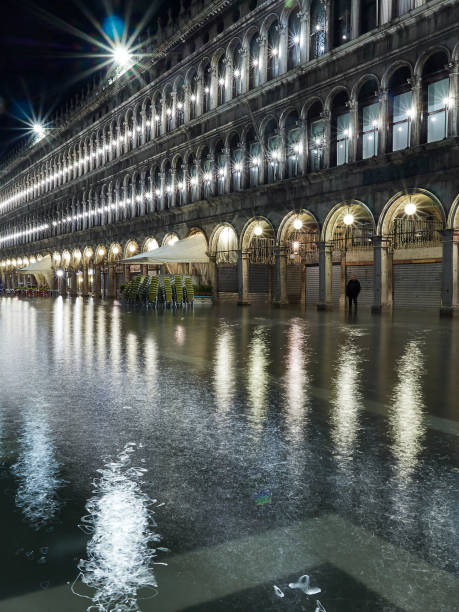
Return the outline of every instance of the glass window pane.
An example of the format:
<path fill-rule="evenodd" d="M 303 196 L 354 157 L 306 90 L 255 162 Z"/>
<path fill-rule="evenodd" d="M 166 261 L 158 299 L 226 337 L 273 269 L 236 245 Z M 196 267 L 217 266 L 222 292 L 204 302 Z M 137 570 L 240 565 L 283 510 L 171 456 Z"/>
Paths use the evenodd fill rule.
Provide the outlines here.
<path fill-rule="evenodd" d="M 350 113 L 347 113 L 337 116 L 337 131 L 338 139 L 344 138 L 345 137 L 344 132 L 349 129 L 350 117 Z"/>
<path fill-rule="evenodd" d="M 407 118 L 408 112 L 412 106 L 412 92 L 406 92 L 393 97 L 393 122 L 403 121 Z"/>
<path fill-rule="evenodd" d="M 428 117 L 427 142 L 432 142 L 436 141 L 441 140 L 446 137 L 447 125 L 447 112 L 444 110 L 429 116 Z"/>
<path fill-rule="evenodd" d="M 409 123 L 407 119 L 405 121 L 393 126 L 393 151 L 402 150 L 408 146 L 409 130 Z"/>
<path fill-rule="evenodd" d="M 428 112 L 436 111 L 441 109 L 445 107 L 445 99 L 448 98 L 449 92 L 449 79 L 447 78 L 435 82 L 428 85 Z"/>
<path fill-rule="evenodd" d="M 365 159 L 377 155 L 378 151 L 378 131 L 374 130 L 363 135 L 363 139 L 362 158 Z"/>
<path fill-rule="evenodd" d="M 379 103 L 376 103 L 363 107 L 362 112 L 362 123 L 363 131 L 365 132 L 373 129 L 374 127 L 373 123 L 378 121 L 379 111 Z"/>

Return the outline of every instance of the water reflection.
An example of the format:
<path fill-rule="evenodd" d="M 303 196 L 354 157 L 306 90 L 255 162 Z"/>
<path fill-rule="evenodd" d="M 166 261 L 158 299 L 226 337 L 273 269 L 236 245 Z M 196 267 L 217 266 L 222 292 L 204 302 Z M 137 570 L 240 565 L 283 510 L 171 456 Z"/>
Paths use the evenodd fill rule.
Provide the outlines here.
<path fill-rule="evenodd" d="M 115 461 L 107 460 L 103 468 L 99 470 L 100 478 L 95 482 L 94 495 L 86 505 L 87 515 L 82 518 L 81 528 L 91 536 L 87 546 L 87 559 L 80 560 L 78 567 L 80 573 L 72 588 L 77 595 L 78 579 L 95 591 L 91 597 L 94 609 L 101 610 L 135 611 L 139 610 L 138 599 L 156 595 L 157 582 L 152 567 L 153 561 L 157 553 L 156 544 L 161 537 L 152 530 L 156 525 L 151 507 L 157 500 L 152 500 L 141 490 L 144 484 L 143 479 L 146 469 L 132 466 L 132 455 L 136 445 L 130 442 Z"/>
<path fill-rule="evenodd" d="M 335 454 L 339 465 L 343 467 L 352 460 L 356 447 L 356 441 L 359 428 L 359 413 L 362 408 L 362 396 L 360 379 L 362 358 L 358 340 L 361 333 L 357 330 L 347 330 L 347 336 L 346 340 L 339 350 L 336 367 L 336 375 L 332 384 L 333 392 L 331 403 L 332 407 L 331 416 L 331 434 L 334 445 Z"/>
<path fill-rule="evenodd" d="M 286 424 L 289 430 L 291 439 L 299 442 L 302 438 L 302 430 L 304 426 L 306 409 L 310 401 L 308 394 L 309 379 L 308 377 L 306 357 L 307 357 L 306 346 L 308 339 L 305 334 L 304 323 L 300 320 L 294 320 L 289 328 L 288 339 L 286 372 L 287 420 Z"/>
<path fill-rule="evenodd" d="M 250 423 L 255 431 L 260 431 L 262 427 L 266 414 L 268 395 L 268 375 L 267 370 L 269 363 L 268 359 L 269 349 L 265 334 L 264 328 L 257 328 L 254 332 L 249 346 L 247 382 L 248 401 L 250 413 L 249 418 Z"/>
<path fill-rule="evenodd" d="M 216 402 L 218 407 L 221 412 L 225 413 L 231 409 L 234 400 L 235 384 L 235 357 L 234 334 L 230 326 L 223 323 L 218 330 L 217 334 L 215 360 L 213 378 Z"/>
<path fill-rule="evenodd" d="M 25 421 L 22 433 L 19 438 L 19 459 L 12 467 L 13 472 L 19 480 L 18 488 L 15 500 L 16 504 L 21 510 L 25 519 L 37 530 L 49 524 L 58 512 L 61 504 L 58 494 L 58 489 L 63 485 L 63 481 L 59 478 L 59 466 L 55 454 L 53 436 L 47 421 L 46 407 L 40 408 L 35 407 L 25 414 Z"/>
<path fill-rule="evenodd" d="M 391 447 L 397 461 L 397 471 L 400 478 L 405 479 L 412 473 L 417 464 L 419 455 L 422 449 L 422 441 L 425 431 L 424 418 L 423 414 L 424 408 L 422 392 L 422 380 L 424 365 L 423 355 L 420 342 L 416 340 L 411 340 L 407 344 L 403 353 L 397 363 L 397 381 L 394 388 L 389 416 L 392 433 L 392 443 Z"/>

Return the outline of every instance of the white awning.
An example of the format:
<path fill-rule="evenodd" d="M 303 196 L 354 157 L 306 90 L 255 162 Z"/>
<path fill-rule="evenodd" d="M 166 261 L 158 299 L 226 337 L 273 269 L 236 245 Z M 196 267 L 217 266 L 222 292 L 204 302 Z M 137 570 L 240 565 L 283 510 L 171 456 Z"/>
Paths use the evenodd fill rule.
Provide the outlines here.
<path fill-rule="evenodd" d="M 207 248 L 205 237 L 200 232 L 182 240 L 179 240 L 172 245 L 167 245 L 148 252 L 141 253 L 132 257 L 122 260 L 122 263 L 131 264 L 139 263 L 148 264 L 187 263 L 208 263 Z"/>
<path fill-rule="evenodd" d="M 35 276 L 38 283 L 42 282 L 43 277 L 49 288 L 52 288 L 53 282 L 54 272 L 52 268 L 52 260 L 51 255 L 47 255 L 41 259 L 41 260 L 31 264 L 24 268 L 20 269 L 20 272 L 27 274 L 31 274 Z"/>

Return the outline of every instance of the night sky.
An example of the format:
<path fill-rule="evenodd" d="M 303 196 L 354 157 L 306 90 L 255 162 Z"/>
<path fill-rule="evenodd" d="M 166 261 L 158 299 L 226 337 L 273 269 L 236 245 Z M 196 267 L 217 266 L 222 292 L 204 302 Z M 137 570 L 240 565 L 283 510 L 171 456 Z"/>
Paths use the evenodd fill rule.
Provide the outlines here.
<path fill-rule="evenodd" d="M 49 0 L 1 0 L 0 29 L 0 155 L 11 148 L 24 131 L 24 127 L 18 119 L 23 109 L 30 114 L 29 100 L 36 113 L 45 113 L 66 100 L 72 92 L 79 91 L 85 81 L 80 79 L 83 73 L 103 60 L 86 57 L 72 57 L 72 55 L 86 55 L 103 52 L 88 41 L 83 40 L 63 26 L 62 21 L 101 41 L 102 37 L 84 11 L 88 9 L 101 25 L 108 16 L 116 16 L 126 23 L 129 8 L 131 12 L 128 31 L 131 32 L 152 5 L 154 9 L 149 25 L 153 30 L 158 12 L 166 5 L 164 0 Z"/>

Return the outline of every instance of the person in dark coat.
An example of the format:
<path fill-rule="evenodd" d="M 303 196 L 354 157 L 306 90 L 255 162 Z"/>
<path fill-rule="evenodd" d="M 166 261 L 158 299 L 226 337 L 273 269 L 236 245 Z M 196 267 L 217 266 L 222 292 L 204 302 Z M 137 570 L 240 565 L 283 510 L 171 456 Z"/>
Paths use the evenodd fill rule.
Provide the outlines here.
<path fill-rule="evenodd" d="M 349 303 L 349 310 L 352 311 L 352 303 L 354 303 L 356 309 L 357 307 L 357 298 L 360 292 L 361 288 L 360 282 L 358 280 L 355 275 L 352 275 L 350 280 L 348 282 L 346 288 L 346 295 L 348 299 Z"/>

